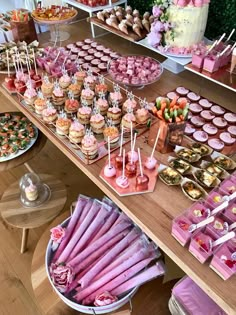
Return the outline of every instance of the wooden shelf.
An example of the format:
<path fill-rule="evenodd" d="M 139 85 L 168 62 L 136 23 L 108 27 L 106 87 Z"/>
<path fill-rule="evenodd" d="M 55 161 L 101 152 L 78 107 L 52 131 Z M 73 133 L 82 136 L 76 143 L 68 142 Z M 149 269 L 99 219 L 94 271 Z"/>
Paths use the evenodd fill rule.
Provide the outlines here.
<path fill-rule="evenodd" d="M 153 240 L 157 245 L 195 281 L 205 292 L 229 314 L 236 314 L 236 295 L 233 293 L 236 286 L 236 278 L 233 277 L 225 282 L 211 270 L 207 264 L 202 265 L 184 248 L 171 236 L 171 220 L 179 214 L 192 203 L 186 198 L 178 187 L 168 187 L 159 180 L 153 193 L 126 197 L 120 197 L 105 184 L 99 177 L 100 172 L 105 162 L 105 158 L 92 165 L 88 166 L 79 160 L 76 155 L 66 149 L 67 148 L 47 126 L 29 109 L 22 106 L 18 101 L 16 97 L 11 96 L 1 87 L 0 92 L 10 99 L 14 105 L 26 115 L 47 137 L 51 141 L 79 168 L 107 195 Z M 143 135 L 137 140 L 137 145 L 142 149 L 145 154 L 151 154 L 151 148 L 146 144 Z M 156 157 L 161 163 L 166 163 L 167 155 L 162 155 L 156 152 Z"/>

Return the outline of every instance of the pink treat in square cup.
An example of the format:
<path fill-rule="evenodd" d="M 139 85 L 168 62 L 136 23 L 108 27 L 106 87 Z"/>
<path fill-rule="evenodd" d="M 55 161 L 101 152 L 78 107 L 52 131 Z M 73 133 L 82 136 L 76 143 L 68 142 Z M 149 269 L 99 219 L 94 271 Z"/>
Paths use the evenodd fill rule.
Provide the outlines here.
<path fill-rule="evenodd" d="M 172 223 L 172 236 L 175 237 L 178 242 L 183 246 L 185 246 L 190 239 L 191 237 L 191 233 L 189 232 L 189 228 L 192 223 L 186 216 L 182 215 L 173 220 Z"/>
<path fill-rule="evenodd" d="M 211 210 L 211 208 L 209 204 L 204 202 L 198 201 L 200 202 L 196 202 L 189 208 L 188 208 L 186 213 L 188 218 L 191 222 L 196 224 L 204 220 L 209 217 Z"/>
<path fill-rule="evenodd" d="M 196 258 L 202 263 L 205 263 L 207 259 L 211 257 L 213 253 L 211 249 L 210 243 L 213 242 L 213 238 L 206 234 L 200 231 L 201 232 L 198 232 L 192 236 L 189 248 L 189 250 L 193 255 Z"/>

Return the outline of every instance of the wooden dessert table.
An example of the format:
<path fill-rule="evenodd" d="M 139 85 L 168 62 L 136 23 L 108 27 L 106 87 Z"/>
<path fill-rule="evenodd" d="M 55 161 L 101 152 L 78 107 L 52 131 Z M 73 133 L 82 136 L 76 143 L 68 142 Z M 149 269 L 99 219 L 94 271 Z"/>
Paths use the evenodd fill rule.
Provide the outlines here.
<path fill-rule="evenodd" d="M 43 311 L 45 315 L 57 315 L 61 314 L 66 315 L 78 315 L 83 313 L 81 313 L 72 309 L 62 302 L 53 289 L 47 277 L 45 266 L 45 250 L 49 241 L 50 235 L 49 228 L 56 226 L 65 220 L 69 215 L 71 214 L 67 211 L 54 220 L 46 230 L 40 239 L 37 245 L 33 256 L 31 272 L 31 277 L 32 285 L 36 299 Z M 148 283 L 141 287 L 132 299 L 132 315 L 169 315 L 168 306 L 168 301 L 170 297 L 170 291 L 176 281 L 172 281 L 162 285 L 163 278 L 159 278 Z M 128 304 L 118 311 L 116 311 L 114 315 L 130 315 L 129 304 Z"/>
<path fill-rule="evenodd" d="M 183 194 L 179 187 L 168 187 L 158 179 L 154 193 L 125 197 L 120 197 L 103 182 L 99 177 L 100 172 L 105 162 L 105 158 L 92 165 L 86 165 L 61 142 L 56 135 L 45 126 L 31 110 L 19 104 L 17 98 L 11 96 L 4 90 L 0 87 L 0 91 L 40 129 L 47 137 L 51 141 L 82 171 L 136 223 L 172 260 L 202 288 L 218 305 L 224 309 L 227 314 L 236 314 L 236 296 L 235 292 L 236 284 L 236 276 L 224 282 L 216 273 L 211 270 L 207 264 L 202 265 L 184 248 L 171 236 L 171 229 L 172 219 L 182 212 L 192 204 Z M 163 95 L 167 92 L 172 90 L 178 86 L 184 86 L 198 93 L 201 91 L 199 87 L 202 82 L 202 95 L 214 100 L 220 104 L 221 103 L 229 109 L 234 110 L 234 106 L 232 100 L 235 95 L 229 91 L 225 91 L 223 97 L 220 93 L 221 87 L 216 88 L 206 81 L 199 82 L 199 78 L 188 72 L 182 74 L 177 76 L 165 71 L 158 82 L 149 86 L 142 90 L 135 90 L 134 94 L 152 101 L 159 95 Z M 137 52 L 137 46 L 131 44 L 128 47 L 126 41 L 109 34 L 98 41 L 106 45 L 108 40 L 113 49 L 125 54 L 134 53 L 144 54 L 154 56 L 151 52 L 141 46 Z M 91 35 L 87 32 L 88 27 L 85 23 L 81 22 L 81 29 L 83 33 L 79 39 L 78 33 L 78 25 L 73 25 L 67 26 L 71 33 L 70 42 L 74 42 Z M 137 139 L 137 144 L 142 150 L 144 154 L 150 155 L 152 149 L 146 143 L 145 135 Z M 155 157 L 160 161 L 165 163 L 168 156 L 155 153 Z M 45 247 L 42 251 L 43 256 L 45 252 Z M 4 80 L 1 75 L 0 80 Z M 45 294 L 42 290 L 40 294 Z M 130 149 L 128 145 L 126 149 Z"/>
<path fill-rule="evenodd" d="M 20 194 L 19 183 L 18 181 L 9 186 L 7 190 L 3 194 L 2 198 L 0 202 L 0 212 L 3 219 L 6 223 L 14 227 L 21 228 L 23 231 L 21 247 L 21 253 L 24 253 L 26 249 L 29 230 L 43 225 L 49 222 L 55 218 L 62 210 L 66 202 L 67 196 L 65 185 L 59 180 L 54 177 L 55 176 L 44 174 L 39 174 L 39 176 L 44 183 L 48 185 L 51 191 L 51 195 L 49 200 L 45 202 L 41 205 L 37 207 L 32 208 L 24 207 L 20 200 Z"/>

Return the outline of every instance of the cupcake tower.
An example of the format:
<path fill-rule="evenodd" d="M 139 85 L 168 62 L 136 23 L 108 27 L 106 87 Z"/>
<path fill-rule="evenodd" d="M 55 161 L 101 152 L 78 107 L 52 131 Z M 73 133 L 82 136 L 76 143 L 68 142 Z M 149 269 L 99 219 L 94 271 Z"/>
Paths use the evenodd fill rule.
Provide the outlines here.
<path fill-rule="evenodd" d="M 156 138 L 155 144 L 150 157 L 141 156 L 140 149 L 135 150 L 136 141 L 137 133 L 133 133 L 132 122 L 131 124 L 130 132 L 131 136 L 131 147 L 129 152 L 126 152 L 125 148 L 123 148 L 123 140 L 124 128 L 122 125 L 121 136 L 120 149 L 118 154 L 111 156 L 110 149 L 110 138 L 108 138 L 108 160 L 100 173 L 100 177 L 115 191 L 121 196 L 131 195 L 136 194 L 149 192 L 153 191 L 155 186 L 157 173 L 156 171 L 157 161 L 154 157 L 155 148 L 157 144 L 159 136 L 159 131 Z"/>
<path fill-rule="evenodd" d="M 189 114 L 188 116 L 189 120 L 186 125 L 185 134 L 190 137 L 199 142 L 208 144 L 211 148 L 217 151 L 221 152 L 225 154 L 229 154 L 235 151 L 236 127 L 236 114 L 231 112 L 227 110 L 223 107 L 215 104 L 207 99 L 206 99 L 184 87 L 179 87 L 174 91 L 167 93 L 167 97 L 171 99 L 177 98 L 180 99 L 184 97 L 188 99 L 189 105 Z"/>

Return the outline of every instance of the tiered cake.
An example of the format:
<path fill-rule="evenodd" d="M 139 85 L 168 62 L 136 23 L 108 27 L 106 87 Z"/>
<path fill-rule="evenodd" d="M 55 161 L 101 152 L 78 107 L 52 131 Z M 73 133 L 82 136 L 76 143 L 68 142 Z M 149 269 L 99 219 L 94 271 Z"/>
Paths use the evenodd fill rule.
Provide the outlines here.
<path fill-rule="evenodd" d="M 209 5 L 209 0 L 156 0 L 156 4 L 153 8 L 153 13 L 155 20 L 152 25 L 150 34 L 148 36 L 149 44 L 161 50 L 176 54 L 189 54 L 202 40 L 204 35 L 207 22 Z"/>

